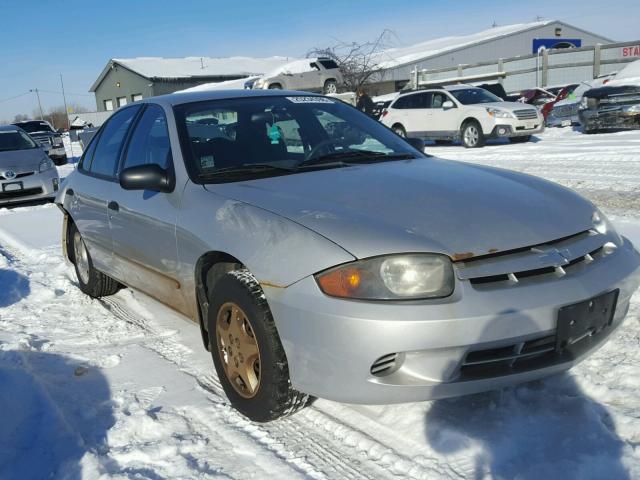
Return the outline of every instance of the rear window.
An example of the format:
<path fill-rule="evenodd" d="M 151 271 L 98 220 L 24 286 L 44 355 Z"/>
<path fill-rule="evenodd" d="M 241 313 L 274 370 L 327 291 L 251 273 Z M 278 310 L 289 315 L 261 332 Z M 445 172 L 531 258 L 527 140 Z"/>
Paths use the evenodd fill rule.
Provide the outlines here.
<path fill-rule="evenodd" d="M 34 141 L 25 133 L 17 130 L 10 130 L 8 131 L 0 131 L 0 151 L 10 151 L 32 149 L 37 147 Z"/>
<path fill-rule="evenodd" d="M 51 127 L 47 122 L 41 121 L 29 121 L 25 122 L 21 122 L 18 126 L 28 133 L 43 132 L 53 132 Z"/>
<path fill-rule="evenodd" d="M 336 62 L 332 60 L 320 60 L 319 63 L 321 63 L 324 67 L 326 69 L 335 69 L 339 68 Z"/>

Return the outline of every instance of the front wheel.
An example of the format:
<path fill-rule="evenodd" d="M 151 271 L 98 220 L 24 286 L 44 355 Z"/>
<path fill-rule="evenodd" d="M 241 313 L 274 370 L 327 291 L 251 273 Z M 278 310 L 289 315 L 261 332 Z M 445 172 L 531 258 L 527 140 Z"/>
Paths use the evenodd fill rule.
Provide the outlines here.
<path fill-rule="evenodd" d="M 288 364 L 273 318 L 260 286 L 254 276 L 246 269 L 228 272 L 216 284 L 211 293 L 208 323 L 208 328 L 214 365 L 223 388 L 232 405 L 249 419 L 259 422 L 267 422 L 293 413 L 307 404 L 309 397 L 293 389 L 290 382 Z"/>
<path fill-rule="evenodd" d="M 531 135 L 528 135 L 524 136 L 510 137 L 509 140 L 512 143 L 525 143 L 530 141 L 531 139 Z"/>
<path fill-rule="evenodd" d="M 480 126 L 476 121 L 469 121 L 463 125 L 461 133 L 461 137 L 464 147 L 469 148 L 477 148 L 483 146 L 485 141 L 484 135 Z"/>
<path fill-rule="evenodd" d="M 121 287 L 118 282 L 94 268 L 92 260 L 82 236 L 73 223 L 69 231 L 72 244 L 72 258 L 74 265 L 79 286 L 82 292 L 94 298 L 115 294 Z"/>

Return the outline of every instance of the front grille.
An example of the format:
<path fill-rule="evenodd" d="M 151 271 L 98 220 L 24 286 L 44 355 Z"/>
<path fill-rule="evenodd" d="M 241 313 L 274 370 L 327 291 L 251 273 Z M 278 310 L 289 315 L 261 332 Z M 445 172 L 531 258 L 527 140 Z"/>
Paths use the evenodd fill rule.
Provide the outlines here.
<path fill-rule="evenodd" d="M 556 338 L 554 334 L 514 344 L 475 351 L 469 352 L 465 357 L 460 368 L 460 376 L 462 380 L 486 378 L 520 372 L 543 367 L 552 363 L 557 359 L 559 354 L 556 350 Z"/>
<path fill-rule="evenodd" d="M 578 114 L 578 104 L 570 104 L 568 105 L 554 106 L 553 111 L 553 115 L 557 117 L 570 117 Z"/>
<path fill-rule="evenodd" d="M 538 118 L 538 114 L 537 110 L 533 109 L 525 109 L 521 110 L 516 110 L 513 112 L 518 120 L 527 120 L 536 119 Z"/>
<path fill-rule="evenodd" d="M 574 269 L 585 267 L 601 258 L 604 254 L 607 243 L 606 237 L 592 229 L 571 236 L 532 246 L 498 253 L 481 256 L 455 262 L 457 276 L 461 280 L 468 280 L 474 286 L 485 286 L 495 284 L 501 284 L 505 286 L 513 286 L 525 281 L 533 281 L 546 276 L 561 277 L 571 273 Z"/>
<path fill-rule="evenodd" d="M 10 180 L 21 178 L 23 178 L 34 174 L 36 172 L 24 172 L 22 173 L 17 173 L 15 177 Z M 6 178 L 0 174 L 0 180 L 9 180 Z"/>
<path fill-rule="evenodd" d="M 34 188 L 20 190 L 7 192 L 0 192 L 0 199 L 15 198 L 36 195 L 40 194 L 44 191 L 39 187 Z"/>
<path fill-rule="evenodd" d="M 372 365 L 370 369 L 371 374 L 375 376 L 383 376 L 394 371 L 397 364 L 397 353 L 392 353 L 383 356 L 377 359 Z"/>

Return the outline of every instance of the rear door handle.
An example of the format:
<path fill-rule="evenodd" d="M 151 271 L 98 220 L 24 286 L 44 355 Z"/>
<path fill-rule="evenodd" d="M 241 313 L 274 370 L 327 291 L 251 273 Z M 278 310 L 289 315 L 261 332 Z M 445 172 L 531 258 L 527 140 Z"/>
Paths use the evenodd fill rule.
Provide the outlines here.
<path fill-rule="evenodd" d="M 118 212 L 119 210 L 119 205 L 118 203 L 114 201 L 110 201 L 108 204 L 108 208 L 113 211 Z"/>

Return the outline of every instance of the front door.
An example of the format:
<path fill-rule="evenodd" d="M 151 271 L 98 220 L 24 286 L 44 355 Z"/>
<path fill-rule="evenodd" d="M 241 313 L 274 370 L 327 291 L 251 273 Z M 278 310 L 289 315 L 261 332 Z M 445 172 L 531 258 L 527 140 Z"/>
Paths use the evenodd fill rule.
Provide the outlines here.
<path fill-rule="evenodd" d="M 457 136 L 460 125 L 460 111 L 457 107 L 455 102 L 444 92 L 434 92 L 432 96 L 430 113 L 431 111 L 430 124 L 434 130 L 426 135 L 432 138 L 451 138 Z M 444 108 L 443 104 L 450 100 L 454 106 L 453 108 Z"/>
<path fill-rule="evenodd" d="M 108 217 L 108 202 L 118 187 L 115 174 L 122 145 L 129 128 L 140 106 L 125 108 L 113 115 L 103 127 L 98 135 L 91 141 L 78 166 L 79 175 L 74 185 L 73 194 L 67 193 L 70 199 L 69 212 L 85 243 L 95 267 L 106 274 L 113 274 L 112 255 L 112 243 Z"/>
<path fill-rule="evenodd" d="M 118 192 L 111 200 L 113 209 L 109 211 L 114 263 L 118 277 L 125 283 L 150 295 L 162 302 L 180 311 L 185 312 L 184 300 L 180 290 L 181 286 L 177 274 L 177 255 L 175 231 L 176 218 L 180 197 L 180 187 L 169 193 L 144 190 L 124 190 L 118 186 Z M 145 108 L 133 130 L 129 143 L 123 155 L 121 170 L 139 165 L 156 164 L 162 168 L 173 171 L 171 148 L 166 117 L 162 108 L 154 104 L 149 104 Z"/>

